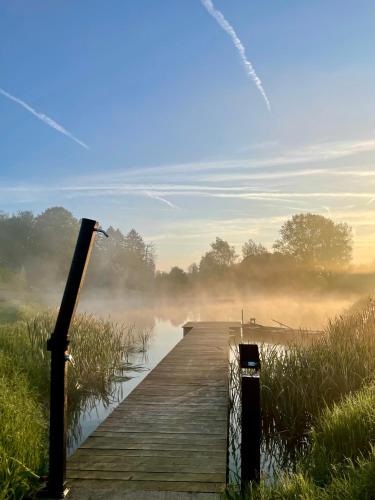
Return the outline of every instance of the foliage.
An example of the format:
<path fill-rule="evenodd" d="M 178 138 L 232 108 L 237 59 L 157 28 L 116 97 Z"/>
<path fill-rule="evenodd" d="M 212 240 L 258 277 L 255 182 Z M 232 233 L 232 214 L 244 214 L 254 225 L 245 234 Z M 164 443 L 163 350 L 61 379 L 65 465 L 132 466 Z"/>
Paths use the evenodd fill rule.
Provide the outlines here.
<path fill-rule="evenodd" d="M 283 351 L 275 347 L 261 349 L 262 365 L 262 390 L 263 426 L 266 434 L 278 433 L 286 440 L 302 440 L 310 426 L 316 419 L 326 404 L 330 407 L 348 393 L 359 390 L 365 383 L 369 382 L 375 372 L 375 337 L 373 333 L 375 329 L 375 302 L 369 298 L 361 307 L 338 317 L 329 323 L 323 335 L 318 337 L 311 345 L 293 344 Z"/>
<path fill-rule="evenodd" d="M 249 257 L 259 256 L 267 254 L 268 252 L 265 246 L 264 246 L 260 243 L 256 243 L 251 239 L 249 239 L 242 247 L 242 253 L 243 259 L 245 259 Z"/>
<path fill-rule="evenodd" d="M 330 479 L 330 475 L 336 471 L 342 465 L 349 461 L 355 464 L 359 458 L 367 458 L 373 451 L 372 447 L 375 442 L 375 386 L 372 384 L 357 392 L 349 394 L 344 400 L 330 408 L 325 408 L 315 424 L 310 437 L 312 445 L 305 463 L 313 480 L 319 484 L 324 484 Z"/>
<path fill-rule="evenodd" d="M 340 223 L 336 224 L 331 220 L 320 215 L 308 213 L 304 214 L 297 214 L 283 224 L 280 231 L 281 239 L 275 242 L 274 247 L 275 251 L 279 252 L 286 255 L 290 255 L 307 266 L 314 268 L 320 268 L 324 270 L 331 270 L 346 264 L 350 261 L 352 249 L 352 237 L 351 230 L 347 224 Z"/>
<path fill-rule="evenodd" d="M 126 234 L 112 226 L 107 229 L 108 239 L 98 233 L 96 238 L 85 285 L 88 291 L 97 288 L 135 295 L 178 297 L 184 295 L 196 296 L 200 293 L 220 294 L 274 291 L 295 291 L 306 290 L 310 292 L 335 291 L 369 293 L 375 281 L 375 274 L 371 269 L 354 272 L 347 267 L 351 257 L 351 229 L 345 224 L 338 224 L 328 218 L 313 214 L 296 214 L 282 225 L 281 238 L 274 243 L 272 252 L 261 244 L 249 239 L 242 245 L 242 259 L 238 259 L 235 247 L 218 236 L 213 242 L 197 264 L 192 264 L 186 273 L 181 267 L 173 266 L 170 272 L 155 272 L 155 249 L 152 243 L 147 243 L 136 230 L 132 229 Z M 35 217 L 31 212 L 21 212 L 11 216 L 0 214 L 0 290 L 26 290 L 33 293 L 58 286 L 62 286 L 67 274 L 80 222 L 69 212 L 61 207 L 51 207 Z"/>
<path fill-rule="evenodd" d="M 232 246 L 226 241 L 218 237 L 211 245 L 211 250 L 205 254 L 202 258 L 200 262 L 199 269 L 201 273 L 205 274 L 209 274 L 213 272 L 222 270 L 234 264 L 237 258 L 236 252 L 234 246 Z"/>
<path fill-rule="evenodd" d="M 301 458 L 296 465 L 294 472 L 285 472 L 280 474 L 273 485 L 267 485 L 263 480 L 259 487 L 249 485 L 249 491 L 245 498 L 256 500 L 286 500 L 290 499 L 323 500 L 339 500 L 370 499 L 375 498 L 375 450 L 373 446 L 375 435 L 375 418 L 373 412 L 375 401 L 375 387 L 371 385 L 355 393 L 350 395 L 331 409 L 326 408 L 318 419 L 311 433 L 311 446 L 305 457 Z M 228 495 L 230 499 L 236 495 Z"/>
<path fill-rule="evenodd" d="M 79 228 L 79 221 L 68 211 L 61 207 L 51 207 L 35 217 L 31 212 L 20 212 L 16 215 L 9 216 L 0 214 L 0 283 L 9 285 L 11 280 L 12 290 L 25 273 L 25 286 L 43 288 L 63 282 L 66 278 L 72 257 Z M 87 286 L 100 286 L 109 288 L 136 289 L 148 290 L 153 281 L 155 269 L 155 254 L 152 244 L 146 244 L 141 236 L 133 228 L 125 237 L 120 230 L 110 227 L 107 232 L 111 238 L 105 240 L 101 237 L 96 238 L 91 264 L 89 268 Z"/>
<path fill-rule="evenodd" d="M 375 498 L 375 384 L 374 380 L 375 370 L 375 304 L 371 298 L 356 304 L 343 315 L 330 322 L 325 332 L 310 345 L 293 344 L 284 349 L 262 347 L 262 358 L 261 389 L 262 408 L 263 444 L 266 453 L 276 453 L 273 457 L 284 470 L 271 480 L 262 480 L 260 486 L 250 484 L 247 493 L 241 496 L 236 485 L 229 489 L 225 498 L 231 499 L 278 500 L 298 499 L 315 500 L 368 499 Z M 232 374 L 234 386 L 238 387 L 238 368 Z"/>
<path fill-rule="evenodd" d="M 26 376 L 16 365 L 12 358 L 0 351 L 0 496 L 0 500 L 24 498 L 25 494 L 30 493 L 39 485 L 38 478 L 34 471 L 40 472 L 46 459 L 46 421 L 44 413 L 35 391 L 31 388 Z"/>
<path fill-rule="evenodd" d="M 46 350 L 46 342 L 53 330 L 56 318 L 56 313 L 46 312 L 37 315 L 29 320 L 0 326 L 0 483 L 3 487 L 0 499 L 21 498 L 33 487 L 36 480 L 35 476 L 45 464 L 45 444 L 48 428 L 50 355 Z M 77 315 L 72 323 L 70 330 L 70 350 L 74 356 L 74 366 L 69 365 L 68 376 L 68 441 L 70 445 L 80 439 L 80 417 L 84 411 L 92 409 L 100 400 L 105 406 L 118 398 L 116 381 L 127 380 L 129 372 L 138 369 L 127 360 L 130 353 L 146 351 L 151 333 L 145 330 L 137 331 L 133 325 L 125 326 L 117 325 L 109 321 L 99 320 L 87 315 Z"/>

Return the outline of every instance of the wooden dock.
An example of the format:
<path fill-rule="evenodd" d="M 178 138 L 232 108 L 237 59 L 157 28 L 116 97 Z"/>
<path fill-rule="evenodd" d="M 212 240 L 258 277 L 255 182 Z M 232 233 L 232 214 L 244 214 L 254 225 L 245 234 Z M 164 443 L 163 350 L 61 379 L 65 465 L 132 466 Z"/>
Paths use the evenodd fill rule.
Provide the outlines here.
<path fill-rule="evenodd" d="M 151 372 L 76 451 L 67 463 L 67 477 L 70 490 L 69 498 L 76 499 L 183 499 L 217 499 L 225 488 L 227 479 L 228 399 L 228 355 L 229 329 L 238 323 L 211 322 L 207 323 L 188 323 L 184 329 L 185 336 L 177 345 Z"/>

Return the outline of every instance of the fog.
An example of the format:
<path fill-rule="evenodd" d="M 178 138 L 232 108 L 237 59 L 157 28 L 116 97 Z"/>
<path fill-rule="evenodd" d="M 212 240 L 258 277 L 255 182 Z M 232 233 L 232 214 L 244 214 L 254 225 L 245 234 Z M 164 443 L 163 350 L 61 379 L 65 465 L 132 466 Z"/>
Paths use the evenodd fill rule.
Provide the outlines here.
<path fill-rule="evenodd" d="M 140 326 L 154 327 L 159 321 L 167 321 L 178 327 L 189 321 L 241 321 L 241 311 L 244 310 L 244 320 L 248 322 L 250 318 L 256 318 L 257 323 L 276 326 L 275 320 L 294 328 L 313 329 L 322 329 L 329 319 L 341 313 L 359 299 L 358 295 L 337 296 L 305 295 L 301 294 L 289 295 L 272 294 L 247 296 L 237 296 L 222 298 L 210 298 L 205 295 L 192 299 L 188 298 L 181 300 L 148 300 L 124 296 L 102 297 L 98 294 L 87 293 L 82 295 L 79 307 L 79 312 L 86 312 L 101 317 L 109 317 L 118 322 L 134 323 Z"/>

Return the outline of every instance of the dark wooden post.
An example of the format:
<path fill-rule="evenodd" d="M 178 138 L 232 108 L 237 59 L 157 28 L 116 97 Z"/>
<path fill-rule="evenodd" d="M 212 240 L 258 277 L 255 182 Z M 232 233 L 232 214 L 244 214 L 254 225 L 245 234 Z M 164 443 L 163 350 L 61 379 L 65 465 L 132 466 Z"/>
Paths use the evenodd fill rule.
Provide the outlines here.
<path fill-rule="evenodd" d="M 241 488 L 244 494 L 250 481 L 254 481 L 258 482 L 260 478 L 260 449 L 261 429 L 260 380 L 259 376 L 260 370 L 260 363 L 258 346 L 255 344 L 239 344 L 240 359 L 241 379 L 241 463 Z"/>
<path fill-rule="evenodd" d="M 68 333 L 72 318 L 74 314 L 93 244 L 95 232 L 98 226 L 96 221 L 88 219 L 82 219 L 80 230 L 59 312 L 57 318 L 54 331 L 47 343 L 47 348 L 51 353 L 50 409 L 49 458 L 49 471 L 47 487 L 39 496 L 51 498 L 64 498 L 66 464 L 66 391 L 68 350 L 69 341 Z"/>

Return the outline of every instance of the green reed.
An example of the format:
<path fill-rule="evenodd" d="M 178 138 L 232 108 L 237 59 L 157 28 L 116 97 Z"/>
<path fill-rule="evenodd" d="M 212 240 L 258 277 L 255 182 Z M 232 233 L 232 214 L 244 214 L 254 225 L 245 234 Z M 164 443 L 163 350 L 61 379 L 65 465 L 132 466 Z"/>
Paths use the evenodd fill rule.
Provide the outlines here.
<path fill-rule="evenodd" d="M 279 471 L 271 485 L 264 480 L 258 486 L 249 484 L 247 492 L 241 496 L 238 487 L 233 486 L 226 492 L 226 498 L 233 500 L 241 499 L 258 500 L 329 500 L 333 499 L 342 500 L 375 499 L 375 417 L 374 413 L 375 403 L 375 386 L 371 384 L 352 394 L 347 395 L 340 403 L 335 403 L 332 408 L 326 407 L 316 421 L 309 434 L 310 445 L 304 455 L 300 455 L 296 461 L 293 470 L 287 471 Z"/>
<path fill-rule="evenodd" d="M 308 345 L 295 342 L 283 348 L 276 346 L 260 346 L 262 366 L 261 377 L 262 424 L 262 450 L 265 457 L 276 463 L 277 472 L 273 471 L 273 484 L 264 479 L 259 487 L 249 485 L 249 492 L 242 498 L 261 499 L 334 499 L 375 498 L 375 476 L 375 453 L 373 447 L 375 440 L 375 389 L 373 383 L 375 376 L 375 302 L 371 299 L 365 299 L 344 314 L 329 322 L 322 336 L 316 338 Z M 239 378 L 238 363 L 235 358 L 231 371 L 232 387 L 238 388 Z M 241 498 L 235 485 L 227 493 L 228 498 Z"/>
<path fill-rule="evenodd" d="M 97 319 L 88 315 L 76 315 L 69 332 L 70 340 L 69 352 L 73 355 L 74 365 L 69 364 L 67 385 L 68 389 L 68 445 L 78 442 L 81 434 L 80 419 L 82 413 L 91 410 L 100 401 L 106 406 L 117 400 L 120 395 L 118 382 L 131 378 L 131 373 L 142 368 L 131 363 L 128 358 L 131 353 L 144 352 L 150 339 L 150 333 L 136 330 L 135 326 L 120 325 L 107 320 Z M 24 447 L 33 453 L 42 448 L 45 454 L 48 430 L 50 363 L 50 354 L 46 349 L 47 340 L 50 336 L 56 322 L 56 313 L 44 312 L 27 321 L 20 321 L 12 324 L 0 325 L 0 351 L 11 363 L 12 367 L 19 375 L 19 386 L 12 390 L 13 379 L 9 370 L 2 370 L 2 384 L 13 391 L 12 408 L 19 418 L 14 420 L 14 427 L 11 427 L 8 435 L 12 437 L 17 432 L 22 433 L 30 420 L 24 420 L 22 416 L 24 412 L 23 405 L 29 404 L 34 409 L 36 415 L 42 415 L 44 425 L 42 434 L 37 442 L 24 440 Z M 12 457 L 12 468 L 18 459 L 26 468 L 22 469 L 30 482 L 30 474 L 42 471 L 46 460 L 23 460 L 22 454 L 9 451 L 9 441 L 4 441 L 4 435 L 0 435 L 0 449 Z M 11 494 L 13 486 L 2 486 L 9 483 L 0 480 L 0 492 L 7 491 L 8 498 L 17 498 Z M 0 406 L 2 423 L 8 425 L 11 413 L 4 413 Z M 6 475 L 6 469 L 2 459 L 1 471 Z M 12 474 L 8 473 L 9 480 L 12 484 Z M 31 471 L 26 474 L 27 469 Z"/>
<path fill-rule="evenodd" d="M 38 400 L 37 395 L 30 385 L 24 373 L 16 366 L 11 358 L 0 351 L 0 500 L 23 498 L 25 494 L 30 493 L 38 484 L 38 478 L 34 472 L 40 469 L 46 459 L 45 435 L 47 426 L 44 412 Z"/>
<path fill-rule="evenodd" d="M 263 432 L 265 436 L 277 433 L 290 441 L 303 439 L 309 428 L 326 406 L 330 407 L 348 393 L 358 390 L 372 379 L 375 369 L 375 302 L 369 298 L 362 306 L 330 321 L 322 336 L 317 337 L 310 345 L 291 344 L 283 350 L 276 346 L 270 347 L 261 346 L 260 352 L 262 361 L 261 386 Z"/>

